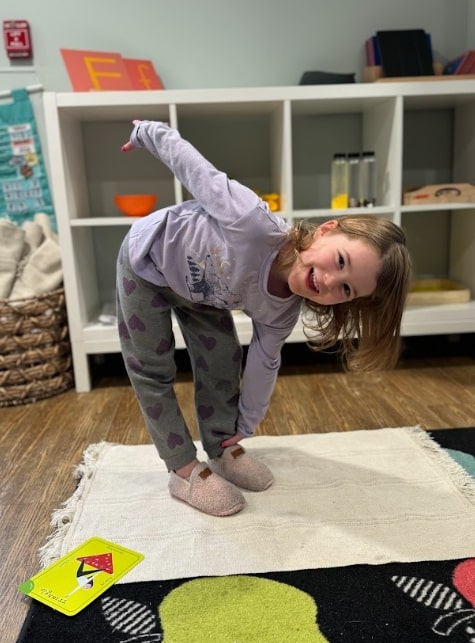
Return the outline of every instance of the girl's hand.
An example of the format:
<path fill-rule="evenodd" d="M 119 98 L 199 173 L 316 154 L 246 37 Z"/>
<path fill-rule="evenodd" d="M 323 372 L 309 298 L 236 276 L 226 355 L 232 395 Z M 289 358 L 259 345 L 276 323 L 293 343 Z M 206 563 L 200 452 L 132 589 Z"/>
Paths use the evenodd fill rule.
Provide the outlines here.
<path fill-rule="evenodd" d="M 235 435 L 222 441 L 220 445 L 224 448 L 235 445 L 236 444 L 244 438 L 240 435 L 236 433 Z"/>
<path fill-rule="evenodd" d="M 132 144 L 129 140 L 128 142 L 127 142 L 121 147 L 121 151 L 126 152 L 130 151 L 134 149 Z M 132 121 L 134 126 L 134 127 L 142 121 L 136 119 Z"/>

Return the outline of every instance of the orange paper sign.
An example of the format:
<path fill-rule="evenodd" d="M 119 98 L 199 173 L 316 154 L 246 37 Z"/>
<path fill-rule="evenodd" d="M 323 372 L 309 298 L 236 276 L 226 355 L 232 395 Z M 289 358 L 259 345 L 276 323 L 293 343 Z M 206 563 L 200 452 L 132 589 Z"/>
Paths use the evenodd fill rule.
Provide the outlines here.
<path fill-rule="evenodd" d="M 123 58 L 123 61 L 127 70 L 129 78 L 134 89 L 139 90 L 163 89 L 163 85 L 153 66 L 152 62 L 149 60 Z"/>
<path fill-rule="evenodd" d="M 65 49 L 60 49 L 61 53 L 69 75 L 74 91 L 132 90 L 137 89 L 145 90 L 150 89 L 164 89 L 162 84 L 154 69 L 152 62 L 147 60 L 125 59 L 118 53 L 89 51 Z"/>

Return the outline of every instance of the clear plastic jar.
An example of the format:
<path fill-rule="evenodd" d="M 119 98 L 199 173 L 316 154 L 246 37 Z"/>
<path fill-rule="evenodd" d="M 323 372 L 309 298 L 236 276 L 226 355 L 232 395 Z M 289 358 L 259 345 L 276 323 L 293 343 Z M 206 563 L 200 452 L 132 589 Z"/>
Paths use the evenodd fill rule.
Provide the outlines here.
<path fill-rule="evenodd" d="M 375 152 L 373 151 L 364 151 L 361 156 L 360 169 L 360 190 L 359 197 L 360 205 L 366 207 L 372 207 L 376 205 L 377 199 L 377 172 Z"/>
<path fill-rule="evenodd" d="M 353 152 L 348 154 L 348 205 L 350 208 L 359 207 L 360 203 L 360 152 Z"/>
<path fill-rule="evenodd" d="M 331 209 L 346 209 L 348 206 L 348 164 L 347 155 L 344 153 L 334 153 L 333 160 L 331 166 Z"/>

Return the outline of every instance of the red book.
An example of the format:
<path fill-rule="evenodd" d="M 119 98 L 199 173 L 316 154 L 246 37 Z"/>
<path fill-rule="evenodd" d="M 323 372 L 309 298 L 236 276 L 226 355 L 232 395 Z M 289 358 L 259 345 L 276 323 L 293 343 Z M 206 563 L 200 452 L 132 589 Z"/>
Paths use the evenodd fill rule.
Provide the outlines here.
<path fill-rule="evenodd" d="M 472 52 L 471 60 L 471 64 L 468 72 L 467 73 L 472 75 L 475 74 L 475 52 Z"/>
<path fill-rule="evenodd" d="M 472 73 L 469 71 L 473 63 L 475 56 L 475 50 L 467 50 L 463 55 L 463 57 L 455 73 L 458 75 Z"/>
<path fill-rule="evenodd" d="M 374 39 L 370 38 L 365 41 L 366 55 L 367 65 L 369 66 L 373 66 L 377 63 L 375 63 L 375 59 L 373 45 L 373 40 Z"/>

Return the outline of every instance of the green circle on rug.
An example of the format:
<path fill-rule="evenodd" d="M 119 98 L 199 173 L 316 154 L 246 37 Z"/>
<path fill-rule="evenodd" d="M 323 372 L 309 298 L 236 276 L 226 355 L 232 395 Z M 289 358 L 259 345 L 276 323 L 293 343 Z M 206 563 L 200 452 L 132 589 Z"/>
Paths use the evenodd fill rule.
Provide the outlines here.
<path fill-rule="evenodd" d="M 327 640 L 319 630 L 317 622 L 317 605 L 310 595 L 292 586 L 268 579 L 249 576 L 227 576 L 223 577 L 208 577 L 190 580 L 171 591 L 159 605 L 159 614 L 162 626 L 164 643 L 207 643 L 214 640 L 223 643 L 273 643 L 286 640 L 302 643 L 327 643 Z"/>

